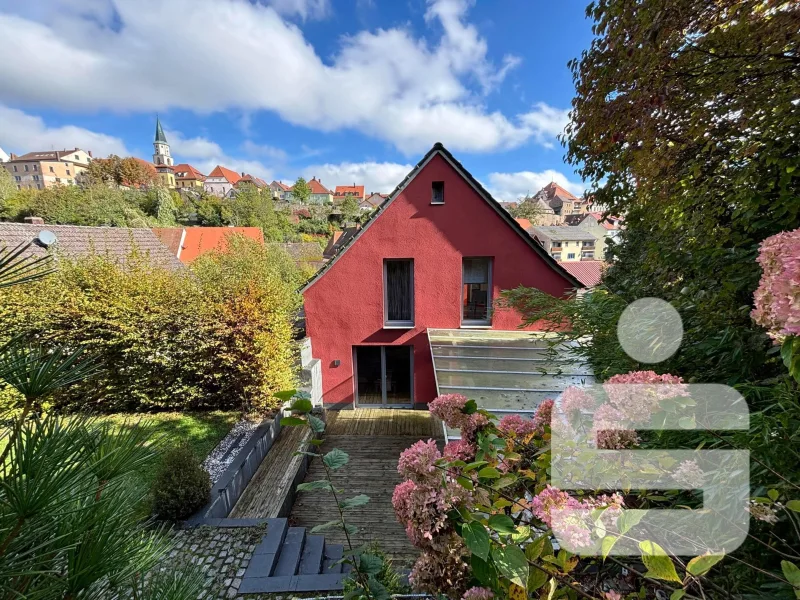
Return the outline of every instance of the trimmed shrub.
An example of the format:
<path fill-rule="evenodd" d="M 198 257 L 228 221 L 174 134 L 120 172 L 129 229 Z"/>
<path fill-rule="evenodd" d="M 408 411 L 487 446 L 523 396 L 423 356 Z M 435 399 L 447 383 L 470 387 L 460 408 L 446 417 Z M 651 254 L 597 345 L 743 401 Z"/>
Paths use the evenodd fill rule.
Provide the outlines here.
<path fill-rule="evenodd" d="M 160 519 L 176 521 L 187 518 L 203 507 L 209 501 L 211 486 L 209 474 L 202 468 L 201 463 L 186 443 L 166 450 L 151 488 L 152 514 Z"/>
<path fill-rule="evenodd" d="M 226 252 L 213 252 L 199 258 L 189 268 L 172 271 L 152 266 L 145 256 L 130 256 L 123 267 L 103 255 L 75 260 L 59 259 L 58 272 L 38 282 L 0 290 L 0 339 L 3 343 L 13 333 L 69 346 L 81 344 L 104 365 L 92 379 L 58 392 L 51 400 L 55 408 L 66 410 L 120 411 L 237 408 L 262 411 L 275 407 L 274 392 L 294 387 L 297 346 L 293 339 L 293 327 L 301 300 L 298 291 L 302 276 L 285 250 L 234 236 Z"/>

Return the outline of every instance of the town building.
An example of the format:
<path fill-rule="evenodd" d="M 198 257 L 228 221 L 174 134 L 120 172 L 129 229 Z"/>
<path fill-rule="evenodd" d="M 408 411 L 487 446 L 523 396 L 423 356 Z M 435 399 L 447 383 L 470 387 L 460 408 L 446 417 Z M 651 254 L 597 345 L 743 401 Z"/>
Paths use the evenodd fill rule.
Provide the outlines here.
<path fill-rule="evenodd" d="M 269 188 L 269 184 L 267 184 L 265 180 L 259 178 L 243 172 L 240 179 L 235 184 L 235 189 L 241 189 L 242 186 L 247 185 L 252 185 L 260 191 L 264 190 Z"/>
<path fill-rule="evenodd" d="M 554 182 L 551 182 L 541 189 L 535 196 L 536 199 L 541 199 L 553 210 L 555 214 L 563 217 L 567 215 L 585 213 L 588 209 L 588 201 L 579 198 Z"/>
<path fill-rule="evenodd" d="M 285 184 L 281 181 L 277 181 L 273 180 L 269 185 L 269 186 L 272 191 L 274 199 L 283 200 L 289 200 L 291 196 L 291 186 Z"/>
<path fill-rule="evenodd" d="M 533 240 L 441 144 L 435 144 L 367 222 L 303 288 L 307 332 L 313 358 L 321 369 L 322 398 L 326 407 L 358 406 L 363 407 L 409 406 L 430 402 L 438 393 L 428 329 L 443 329 L 470 333 L 515 332 L 524 323 L 521 315 L 511 309 L 495 307 L 501 291 L 524 285 L 561 297 L 582 285 Z M 464 372 L 460 384 L 438 381 L 438 389 L 468 390 L 471 373 Z M 524 327 L 536 331 L 536 324 Z"/>
<path fill-rule="evenodd" d="M 313 176 L 307 183 L 311 192 L 308 202 L 311 204 L 323 205 L 333 203 L 333 192 L 325 187 L 320 180 Z"/>
<path fill-rule="evenodd" d="M 352 186 L 336 186 L 334 192 L 334 197 L 333 199 L 334 203 L 339 204 L 346 198 L 349 196 L 355 197 L 359 203 L 365 199 L 365 186 L 359 186 L 354 183 Z"/>
<path fill-rule="evenodd" d="M 383 203 L 388 196 L 389 195 L 385 194 L 374 192 L 366 197 L 361 201 L 359 203 L 359 207 L 362 211 L 367 212 L 372 211 Z"/>
<path fill-rule="evenodd" d="M 528 230 L 533 239 L 538 243 L 557 261 L 564 262 L 587 260 L 596 260 L 597 239 L 593 234 L 577 227 L 565 226 L 533 226 Z"/>
<path fill-rule="evenodd" d="M 234 171 L 218 165 L 207 175 L 204 184 L 204 190 L 210 194 L 222 197 L 227 197 L 236 184 L 242 177 Z"/>
<path fill-rule="evenodd" d="M 179 227 L 175 228 L 153 228 L 153 232 L 165 246 L 169 252 L 183 263 L 188 264 L 204 254 L 215 250 L 224 251 L 228 248 L 230 237 L 236 235 L 244 236 L 262 244 L 264 243 L 263 232 L 260 227 Z"/>
<path fill-rule="evenodd" d="M 185 163 L 181 163 L 174 166 L 174 171 L 176 186 L 177 189 L 202 189 L 206 178 L 200 171 L 189 164 Z"/>
<path fill-rule="evenodd" d="M 155 139 L 153 143 L 154 148 L 153 163 L 156 169 L 160 182 L 165 186 L 169 188 L 176 188 L 176 181 L 174 171 L 173 159 L 170 154 L 170 148 L 160 122 L 157 116 Z"/>
<path fill-rule="evenodd" d="M 19 156 L 12 153 L 8 161 L 1 164 L 11 175 L 18 188 L 42 189 L 58 185 L 72 185 L 81 181 L 92 159 L 91 152 L 76 148 L 69 150 L 32 152 Z"/>
<path fill-rule="evenodd" d="M 602 214 L 594 212 L 578 215 L 570 215 L 565 218 L 565 223 L 570 226 L 579 228 L 589 232 L 597 238 L 597 242 L 595 254 L 595 258 L 599 260 L 605 260 L 606 241 L 616 239 L 620 229 L 620 223 L 619 219 L 610 216 L 604 220 Z"/>

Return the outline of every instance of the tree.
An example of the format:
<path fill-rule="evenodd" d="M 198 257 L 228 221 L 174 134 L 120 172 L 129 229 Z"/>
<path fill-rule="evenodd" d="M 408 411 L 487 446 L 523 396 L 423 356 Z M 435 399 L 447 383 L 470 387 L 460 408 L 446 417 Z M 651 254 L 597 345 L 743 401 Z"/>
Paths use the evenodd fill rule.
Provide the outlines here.
<path fill-rule="evenodd" d="M 347 195 L 339 207 L 341 211 L 343 223 L 346 224 L 356 221 L 361 214 L 359 203 L 356 197 L 351 195 Z"/>
<path fill-rule="evenodd" d="M 544 214 L 544 210 L 540 202 L 536 199 L 530 196 L 526 196 L 518 199 L 516 205 L 509 209 L 509 212 L 514 219 L 521 218 L 527 219 L 533 224 L 537 224 L 537 219 Z"/>
<path fill-rule="evenodd" d="M 307 182 L 303 177 L 299 177 L 296 181 L 291 192 L 293 200 L 302 204 L 308 204 L 311 196 L 311 190 Z"/>
<path fill-rule="evenodd" d="M 18 190 L 11 173 L 0 165 L 0 218 L 8 219 L 13 217 L 17 210 L 14 200 L 17 194 Z"/>
<path fill-rule="evenodd" d="M 121 158 L 115 155 L 111 155 L 105 159 L 99 158 L 95 159 L 90 163 L 87 171 L 90 183 L 103 183 L 110 185 L 123 186 L 136 188 L 151 185 L 157 180 L 157 173 L 152 165 L 131 157 Z"/>

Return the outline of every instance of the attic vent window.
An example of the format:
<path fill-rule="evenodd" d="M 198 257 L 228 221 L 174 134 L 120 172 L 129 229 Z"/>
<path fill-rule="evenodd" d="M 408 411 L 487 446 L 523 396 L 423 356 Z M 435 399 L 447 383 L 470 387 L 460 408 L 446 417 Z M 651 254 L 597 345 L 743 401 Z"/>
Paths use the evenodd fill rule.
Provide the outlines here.
<path fill-rule="evenodd" d="M 431 204 L 444 204 L 444 181 L 433 181 L 432 184 L 432 195 Z"/>

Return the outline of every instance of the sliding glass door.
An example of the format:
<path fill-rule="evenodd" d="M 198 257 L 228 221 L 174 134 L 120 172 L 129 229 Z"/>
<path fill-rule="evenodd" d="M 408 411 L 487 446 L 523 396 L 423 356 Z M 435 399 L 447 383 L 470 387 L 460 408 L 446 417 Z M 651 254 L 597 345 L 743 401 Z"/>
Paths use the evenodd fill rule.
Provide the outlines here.
<path fill-rule="evenodd" d="M 354 348 L 354 359 L 356 406 L 363 407 L 407 407 L 413 405 L 413 346 L 359 346 Z"/>

